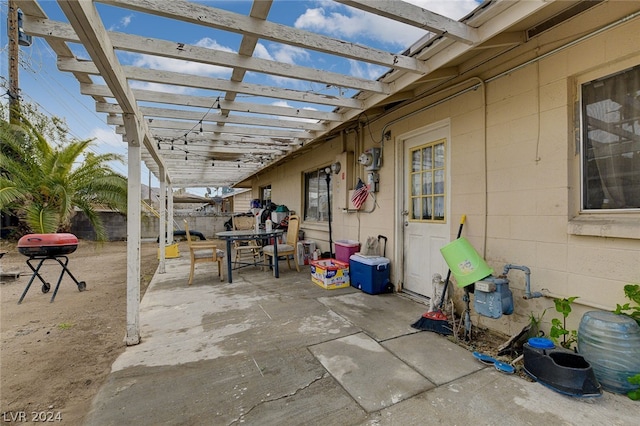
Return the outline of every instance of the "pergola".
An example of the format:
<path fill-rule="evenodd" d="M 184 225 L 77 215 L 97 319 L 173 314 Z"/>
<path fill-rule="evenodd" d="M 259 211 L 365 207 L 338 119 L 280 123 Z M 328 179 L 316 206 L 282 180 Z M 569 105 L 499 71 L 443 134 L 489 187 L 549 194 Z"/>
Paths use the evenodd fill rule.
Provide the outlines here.
<path fill-rule="evenodd" d="M 108 124 L 114 125 L 128 145 L 129 206 L 140 205 L 140 161 L 159 179 L 163 198 L 167 187 L 209 187 L 232 186 L 248 179 L 263 168 L 273 167 L 298 151 L 322 143 L 366 114 L 368 118 L 375 117 L 396 104 L 442 87 L 470 74 L 474 68 L 523 43 L 538 24 L 582 2 L 539 0 L 487 0 L 461 20 L 456 21 L 404 1 L 335 0 L 363 12 L 425 30 L 425 35 L 402 53 L 392 52 L 353 43 L 270 21 L 268 16 L 274 0 L 255 0 L 247 16 L 203 4 L 179 0 L 58 0 L 68 22 L 55 21 L 48 18 L 36 0 L 21 0 L 19 6 L 23 13 L 23 26 L 27 34 L 45 39 L 57 55 L 59 70 L 73 74 L 79 83 L 81 93 L 93 97 L 97 111 L 106 114 Z M 159 25 L 186 24 L 237 34 L 239 43 L 233 52 L 183 43 L 179 32 L 170 40 L 153 38 L 107 30 L 100 13 L 106 7 L 116 7 L 157 17 Z M 355 61 L 382 67 L 380 77 L 372 79 L 261 58 L 254 53 L 261 40 L 325 54 L 329 61 Z M 128 275 L 127 344 L 136 344 L 140 340 L 138 327 L 140 216 L 139 208 L 128 211 Z M 119 58 L 121 52 L 133 52 L 165 59 L 173 59 L 228 68 L 230 77 L 225 79 L 164 70 L 160 68 L 124 65 Z M 332 88 L 333 92 L 307 91 L 287 88 L 286 81 L 292 79 Z M 136 89 L 136 81 L 174 87 L 177 91 Z M 258 73 L 274 77 L 261 84 L 245 82 L 248 73 Z M 69 44 L 82 44 L 90 60 L 76 58 Z M 177 94 L 186 88 L 195 89 L 197 95 Z M 161 215 L 161 231 L 171 222 Z M 273 105 L 282 100 L 287 106 Z M 165 268 L 161 258 L 160 273 Z"/>

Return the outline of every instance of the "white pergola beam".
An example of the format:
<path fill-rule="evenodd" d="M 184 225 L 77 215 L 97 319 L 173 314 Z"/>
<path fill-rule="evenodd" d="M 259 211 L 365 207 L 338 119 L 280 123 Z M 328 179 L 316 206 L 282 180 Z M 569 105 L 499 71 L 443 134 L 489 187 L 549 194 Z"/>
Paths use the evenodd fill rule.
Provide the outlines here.
<path fill-rule="evenodd" d="M 396 0 L 375 1 L 355 0 L 336 0 L 337 2 L 381 16 L 438 34 L 441 34 L 447 37 L 468 45 L 472 45 L 477 43 L 479 39 L 476 29 L 458 21 L 446 17 L 407 2 Z"/>
<path fill-rule="evenodd" d="M 253 57 L 241 57 L 235 53 L 157 39 L 113 32 L 108 32 L 109 39 L 115 49 L 142 54 L 157 56 L 231 68 L 244 68 L 251 71 L 282 77 L 309 81 L 343 88 L 347 88 L 385 93 L 389 93 L 392 89 L 382 82 L 316 69 Z M 71 42 L 81 42 L 72 27 L 66 23 L 48 20 L 32 19 L 25 27 L 25 31 L 32 35 Z"/>
<path fill-rule="evenodd" d="M 141 107 L 140 110 L 145 116 L 151 130 L 160 128 L 175 129 L 193 130 L 199 131 L 200 127 L 199 125 L 194 129 L 193 122 L 202 122 L 202 127 L 205 132 L 224 132 L 223 126 L 207 124 L 211 122 L 235 124 L 243 124 L 253 126 L 259 126 L 300 130 L 317 131 L 321 131 L 325 130 L 326 126 L 317 122 L 277 119 L 243 116 L 233 116 L 227 117 L 217 113 L 215 114 L 209 113 L 205 115 L 191 111 L 185 111 L 164 109 L 149 107 Z M 120 108 L 104 108 L 105 105 L 116 105 L 101 103 L 96 105 L 96 111 L 101 112 L 108 112 L 112 115 L 107 116 L 107 124 L 114 125 L 122 125 L 124 120 L 118 115 L 113 115 L 122 113 L 115 111 Z M 162 120 L 161 118 L 170 118 L 189 121 Z"/>
<path fill-rule="evenodd" d="M 346 97 L 318 94 L 307 91 L 302 91 L 263 85 L 237 82 L 215 78 L 182 73 L 129 66 L 122 66 L 127 79 L 167 85 L 226 92 L 230 91 L 259 97 L 289 100 L 299 102 L 337 107 L 344 107 L 362 109 L 362 103 L 351 97 Z M 67 72 L 80 72 L 88 74 L 99 75 L 97 68 L 91 61 L 80 61 L 70 58 L 63 58 L 58 61 L 58 69 Z"/>
<path fill-rule="evenodd" d="M 244 113 L 263 114 L 273 116 L 277 116 L 290 117 L 300 119 L 341 122 L 343 118 L 342 115 L 330 112 L 325 112 L 312 109 L 288 107 L 266 104 L 235 102 L 237 101 L 225 101 L 210 97 L 184 95 L 139 89 L 132 89 L 138 101 L 151 102 L 209 109 L 218 104 L 220 108 Z M 108 98 L 114 96 L 106 85 L 88 84 L 81 84 L 80 89 L 81 93 L 86 95 L 107 97 Z"/>
<path fill-rule="evenodd" d="M 248 34 L 258 38 L 264 39 L 338 56 L 417 73 L 424 74 L 425 70 L 422 63 L 413 58 L 335 39 L 315 33 L 219 9 L 180 0 L 174 0 L 170 2 L 150 2 L 146 0 L 98 0 L 103 3 L 191 23 L 241 34 Z"/>

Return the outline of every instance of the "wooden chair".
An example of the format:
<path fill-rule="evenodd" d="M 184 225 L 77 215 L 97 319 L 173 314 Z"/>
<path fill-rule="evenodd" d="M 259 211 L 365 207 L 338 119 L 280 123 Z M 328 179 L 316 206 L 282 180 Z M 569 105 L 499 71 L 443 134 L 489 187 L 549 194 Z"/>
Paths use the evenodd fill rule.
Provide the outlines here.
<path fill-rule="evenodd" d="M 278 244 L 277 249 L 278 253 L 278 257 L 285 256 L 290 269 L 292 269 L 290 262 L 290 257 L 292 255 L 297 271 L 300 272 L 299 266 L 297 260 L 297 252 L 298 232 L 300 224 L 298 215 L 289 215 L 288 226 L 286 242 L 283 244 Z M 274 255 L 274 245 L 263 246 L 264 262 L 266 264 L 272 264 L 266 261 L 268 257 L 272 259 L 277 263 L 278 259 L 273 259 Z"/>
<path fill-rule="evenodd" d="M 246 260 L 251 256 L 254 266 L 260 261 L 262 248 L 258 241 L 251 240 L 249 241 L 233 241 L 233 248 L 235 252 L 235 262 Z M 251 216 L 235 216 L 232 218 L 233 230 L 252 230 L 255 226 L 255 217 Z"/>
<path fill-rule="evenodd" d="M 220 281 L 223 281 L 222 265 L 224 256 L 224 252 L 217 249 L 217 245 L 211 241 L 192 241 L 188 225 L 187 220 L 184 220 L 185 234 L 186 235 L 189 248 L 191 265 L 190 266 L 190 272 L 188 284 L 191 285 L 193 280 L 195 265 L 196 263 L 209 262 L 217 262 L 218 274 Z"/>

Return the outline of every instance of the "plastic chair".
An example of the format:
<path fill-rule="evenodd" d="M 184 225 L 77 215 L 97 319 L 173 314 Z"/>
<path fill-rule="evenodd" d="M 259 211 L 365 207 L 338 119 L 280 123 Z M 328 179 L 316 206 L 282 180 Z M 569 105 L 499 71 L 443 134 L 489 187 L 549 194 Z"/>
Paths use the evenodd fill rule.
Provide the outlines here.
<path fill-rule="evenodd" d="M 290 256 L 293 256 L 293 260 L 297 271 L 300 272 L 299 266 L 297 260 L 297 252 L 298 232 L 300 224 L 298 215 L 290 215 L 289 217 L 286 243 L 277 245 L 278 257 L 285 255 L 289 269 L 293 269 L 290 262 Z M 266 263 L 269 256 L 272 260 L 274 256 L 274 245 L 263 246 L 264 262 L 266 264 L 271 264 L 271 262 Z M 277 262 L 278 258 L 273 260 Z"/>
<path fill-rule="evenodd" d="M 188 284 L 191 285 L 193 280 L 194 272 L 196 263 L 211 262 L 217 263 L 218 275 L 221 281 L 223 281 L 222 263 L 224 256 L 224 252 L 217 249 L 217 245 L 211 241 L 192 241 L 188 225 L 187 220 L 184 220 L 185 231 L 189 248 L 191 264 Z"/>
<path fill-rule="evenodd" d="M 253 264 L 256 265 L 259 261 L 261 257 L 261 252 L 262 248 L 258 241 L 252 240 L 248 241 L 233 241 L 233 248 L 235 252 L 235 262 L 237 263 L 245 259 L 250 255 L 253 260 Z M 252 230 L 255 225 L 255 218 L 252 216 L 233 216 L 232 221 L 234 230 Z"/>

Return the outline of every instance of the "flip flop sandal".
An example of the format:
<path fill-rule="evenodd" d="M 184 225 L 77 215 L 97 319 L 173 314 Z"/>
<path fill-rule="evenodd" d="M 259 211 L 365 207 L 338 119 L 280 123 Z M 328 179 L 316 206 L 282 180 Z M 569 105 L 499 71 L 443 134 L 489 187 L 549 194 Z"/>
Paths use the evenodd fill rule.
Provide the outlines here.
<path fill-rule="evenodd" d="M 479 361 L 486 365 L 495 365 L 496 362 L 499 362 L 496 359 L 488 355 L 480 353 L 474 350 L 473 355 L 478 361 Z"/>
<path fill-rule="evenodd" d="M 498 371 L 509 374 L 515 374 L 515 368 L 510 364 L 496 360 L 496 359 L 488 355 L 480 353 L 476 351 L 477 352 L 473 352 L 473 356 L 482 363 L 486 365 L 493 365 Z"/>
<path fill-rule="evenodd" d="M 508 374 L 514 374 L 515 372 L 515 368 L 511 365 L 510 364 L 499 361 L 496 360 L 494 364 L 495 368 L 499 371 Z"/>

